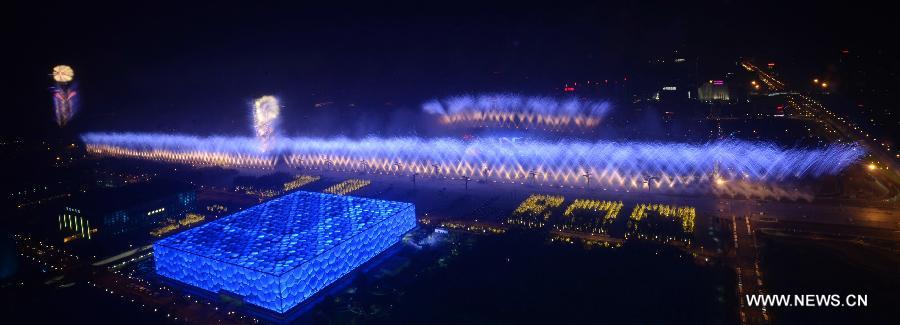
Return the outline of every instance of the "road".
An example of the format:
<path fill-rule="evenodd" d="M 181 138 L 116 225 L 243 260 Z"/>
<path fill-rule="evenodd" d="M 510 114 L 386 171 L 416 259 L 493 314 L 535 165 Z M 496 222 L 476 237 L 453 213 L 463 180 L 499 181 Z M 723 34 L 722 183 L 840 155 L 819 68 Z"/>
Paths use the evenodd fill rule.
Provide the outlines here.
<path fill-rule="evenodd" d="M 742 61 L 740 65 L 749 71 L 755 72 L 767 87 L 769 92 L 784 92 L 788 99 L 796 103 L 799 115 L 810 116 L 830 127 L 844 140 L 857 143 L 863 146 L 867 153 L 871 155 L 878 164 L 880 169 L 890 174 L 889 178 L 895 185 L 900 183 L 900 170 L 897 157 L 891 152 L 885 150 L 879 142 L 863 130 L 851 125 L 847 119 L 840 117 L 810 96 L 790 91 L 783 81 L 778 80 L 773 74 L 764 71 L 749 61 Z"/>

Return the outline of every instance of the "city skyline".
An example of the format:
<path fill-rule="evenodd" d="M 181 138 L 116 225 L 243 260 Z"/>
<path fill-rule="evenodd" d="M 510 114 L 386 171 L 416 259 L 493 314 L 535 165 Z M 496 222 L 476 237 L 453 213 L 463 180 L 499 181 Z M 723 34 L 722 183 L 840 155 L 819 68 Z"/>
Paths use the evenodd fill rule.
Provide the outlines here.
<path fill-rule="evenodd" d="M 890 46 L 892 13 L 885 5 L 719 1 L 695 2 L 638 1 L 541 3 L 139 3 L 13 2 L 10 12 L 8 108 L 0 123 L 0 155 L 5 176 L 0 188 L 0 306 L 12 323 L 363 324 L 477 323 L 724 324 L 889 324 L 896 303 L 900 206 L 900 150 L 897 143 L 897 52 Z"/>

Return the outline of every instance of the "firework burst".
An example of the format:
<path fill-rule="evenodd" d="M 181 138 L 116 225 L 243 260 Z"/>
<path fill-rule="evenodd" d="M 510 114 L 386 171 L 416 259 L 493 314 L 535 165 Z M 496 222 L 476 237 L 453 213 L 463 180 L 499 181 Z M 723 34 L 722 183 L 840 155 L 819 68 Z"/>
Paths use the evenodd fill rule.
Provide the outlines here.
<path fill-rule="evenodd" d="M 280 113 L 280 108 L 278 100 L 273 96 L 264 96 L 255 100 L 253 104 L 253 124 L 257 139 L 259 140 L 263 151 L 268 150 L 271 146 L 275 136 Z"/>

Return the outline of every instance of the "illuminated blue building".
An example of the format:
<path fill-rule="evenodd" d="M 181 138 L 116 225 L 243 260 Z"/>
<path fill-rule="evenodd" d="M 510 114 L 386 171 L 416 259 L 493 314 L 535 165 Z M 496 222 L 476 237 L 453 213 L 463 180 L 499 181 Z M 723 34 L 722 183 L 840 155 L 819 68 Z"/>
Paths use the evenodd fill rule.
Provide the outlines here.
<path fill-rule="evenodd" d="M 414 204 L 407 203 L 298 191 L 157 241 L 154 246 L 157 274 L 213 292 L 225 292 L 243 297 L 245 302 L 278 312 L 287 311 L 399 241 L 403 235 L 416 226 Z"/>

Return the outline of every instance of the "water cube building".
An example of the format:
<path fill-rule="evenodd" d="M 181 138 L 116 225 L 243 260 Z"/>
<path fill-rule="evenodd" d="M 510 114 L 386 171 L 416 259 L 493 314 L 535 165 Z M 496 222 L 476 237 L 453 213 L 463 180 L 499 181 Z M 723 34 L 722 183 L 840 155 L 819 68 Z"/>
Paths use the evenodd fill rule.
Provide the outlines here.
<path fill-rule="evenodd" d="M 298 191 L 157 241 L 153 246 L 157 273 L 165 277 L 213 292 L 222 292 L 243 297 L 245 302 L 281 313 L 289 310 L 399 241 L 403 235 L 416 226 L 414 204 L 408 203 Z"/>

